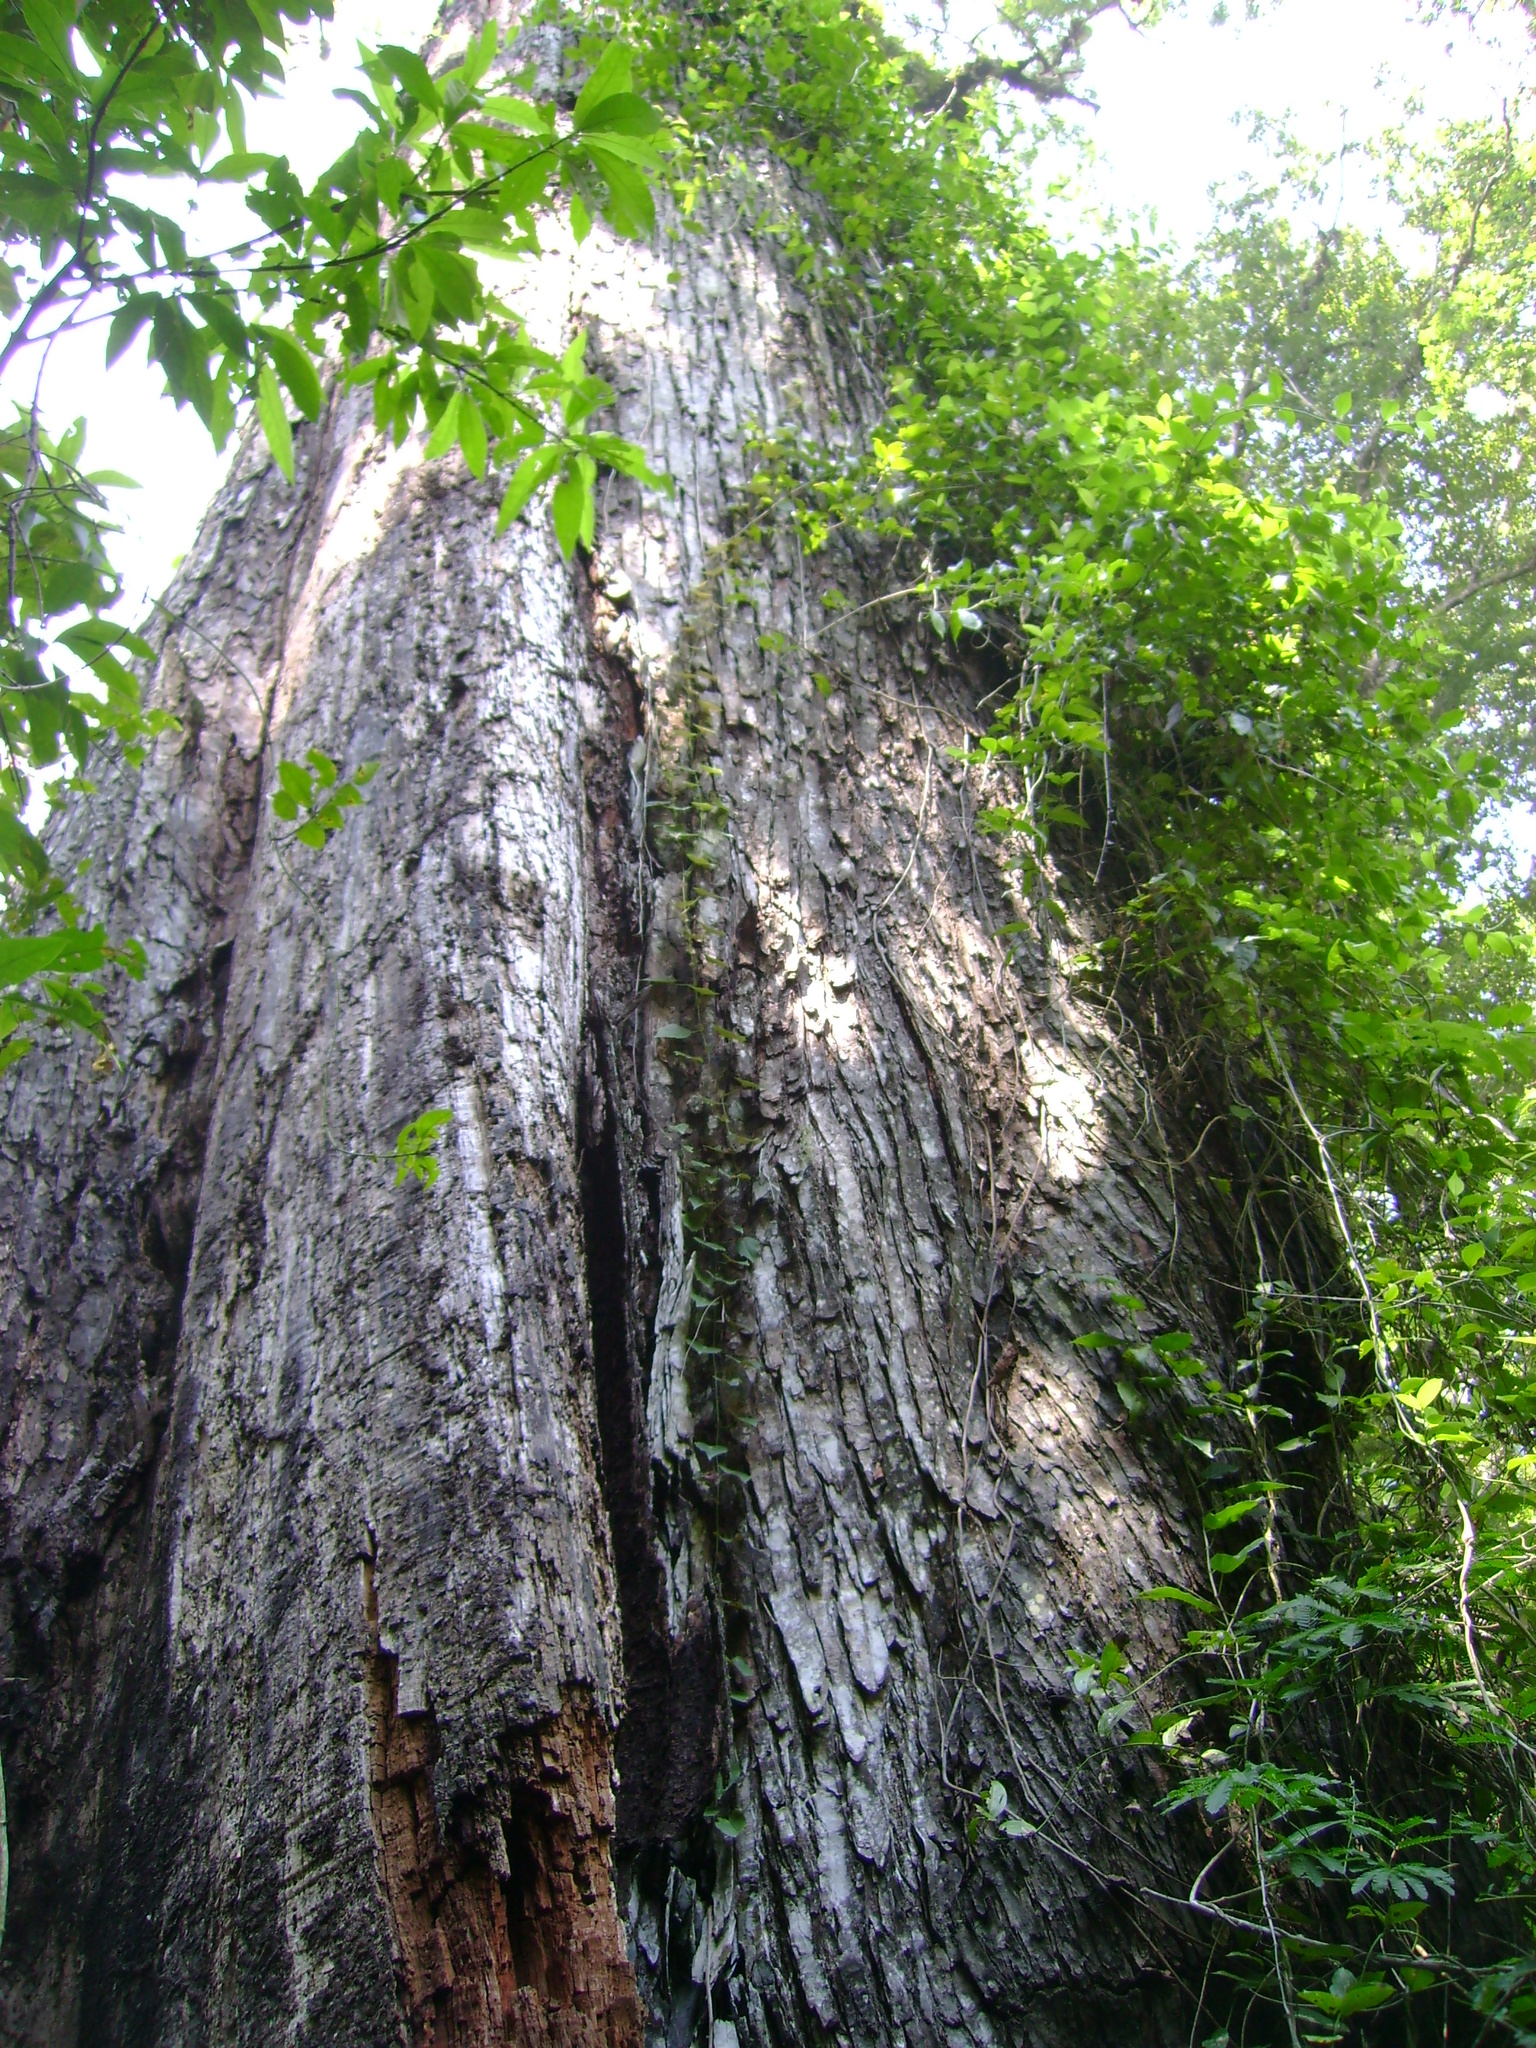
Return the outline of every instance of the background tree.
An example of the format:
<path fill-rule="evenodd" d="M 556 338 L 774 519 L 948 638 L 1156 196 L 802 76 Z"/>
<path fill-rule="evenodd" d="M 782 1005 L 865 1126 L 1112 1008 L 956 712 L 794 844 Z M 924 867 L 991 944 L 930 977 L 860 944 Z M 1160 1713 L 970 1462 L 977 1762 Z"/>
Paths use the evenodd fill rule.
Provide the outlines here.
<path fill-rule="evenodd" d="M 1473 721 L 1490 727 L 1522 791 L 1530 773 L 1533 617 L 1536 559 L 1531 528 L 1532 364 L 1526 333 L 1536 288 L 1530 269 L 1535 201 L 1529 144 L 1516 133 L 1517 107 L 1499 124 L 1464 124 L 1426 144 L 1392 136 L 1374 152 L 1376 175 L 1401 224 L 1394 238 L 1332 227 L 1306 233 L 1297 220 L 1327 216 L 1334 171 L 1276 137 L 1283 177 L 1232 200 L 1181 280 L 1172 357 L 1201 382 L 1228 378 L 1245 394 L 1278 373 L 1286 394 L 1275 428 L 1242 436 L 1243 465 L 1256 481 L 1292 496 L 1325 475 L 1359 495 L 1384 501 L 1404 523 L 1411 569 L 1437 611 L 1449 654 L 1442 687 Z"/>

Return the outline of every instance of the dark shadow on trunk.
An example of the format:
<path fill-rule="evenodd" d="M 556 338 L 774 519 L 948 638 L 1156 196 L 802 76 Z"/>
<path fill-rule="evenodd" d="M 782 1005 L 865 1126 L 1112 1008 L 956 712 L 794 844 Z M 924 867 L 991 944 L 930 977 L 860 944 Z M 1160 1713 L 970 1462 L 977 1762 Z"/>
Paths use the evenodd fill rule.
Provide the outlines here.
<path fill-rule="evenodd" d="M 642 1362 L 631 1354 L 625 1310 L 629 1284 L 621 1173 L 613 1119 L 607 1115 L 582 1153 L 582 1189 L 592 1343 L 603 1487 L 610 1525 L 622 1620 L 627 1705 L 615 1746 L 620 1778 L 615 1845 L 621 1850 L 680 1840 L 703 1810 L 719 1755 L 723 1669 L 715 1628 L 700 1606 L 691 1607 L 677 1639 L 668 1634 L 665 1572 L 655 1531 L 644 1411 Z M 604 1105 L 589 1103 L 589 1129 Z"/>

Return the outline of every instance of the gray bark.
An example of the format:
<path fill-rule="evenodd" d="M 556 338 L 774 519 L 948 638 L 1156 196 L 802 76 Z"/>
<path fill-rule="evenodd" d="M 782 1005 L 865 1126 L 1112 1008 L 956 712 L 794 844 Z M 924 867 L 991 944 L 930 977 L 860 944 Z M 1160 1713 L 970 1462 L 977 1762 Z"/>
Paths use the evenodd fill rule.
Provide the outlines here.
<path fill-rule="evenodd" d="M 851 548 L 804 560 L 787 525 L 752 516 L 749 437 L 760 427 L 855 439 L 878 417 L 878 384 L 752 224 L 783 197 L 766 178 L 650 250 L 592 240 L 540 267 L 538 318 L 591 322 L 628 431 L 679 481 L 674 499 L 608 483 L 595 558 L 563 565 L 540 510 L 495 539 L 493 489 L 378 444 L 341 401 L 304 442 L 294 489 L 246 453 L 171 595 L 153 694 L 182 717 L 141 776 L 111 775 L 60 851 L 92 847 L 91 907 L 150 943 L 147 981 L 114 993 L 118 1073 L 60 1043 L 6 1076 L 0 1226 L 0 1744 L 11 1794 L 12 1919 L 0 1965 L 3 2037 L 30 2044 L 649 2042 L 917 2044 L 1172 2039 L 1183 2005 L 1174 1939 L 1157 1942 L 1115 1900 L 1168 1855 L 1151 1772 L 1106 1767 L 1066 1652 L 1116 1635 L 1143 1668 L 1167 1642 L 1136 1592 L 1181 1576 L 1191 1539 L 1175 1485 L 1074 1336 L 1122 1318 L 1117 1291 L 1216 1337 L 1195 1266 L 1176 1260 L 1167 1153 L 1135 1054 L 1069 996 L 1055 938 L 973 823 L 985 791 L 948 752 L 976 727 L 975 681 L 884 596 L 891 565 Z M 323 856 L 293 845 L 265 802 L 277 757 L 382 761 L 365 806 Z M 394 1134 L 429 1105 L 455 1112 L 437 1187 L 394 1186 Z M 1035 1834 L 966 1827 L 994 1776 Z"/>

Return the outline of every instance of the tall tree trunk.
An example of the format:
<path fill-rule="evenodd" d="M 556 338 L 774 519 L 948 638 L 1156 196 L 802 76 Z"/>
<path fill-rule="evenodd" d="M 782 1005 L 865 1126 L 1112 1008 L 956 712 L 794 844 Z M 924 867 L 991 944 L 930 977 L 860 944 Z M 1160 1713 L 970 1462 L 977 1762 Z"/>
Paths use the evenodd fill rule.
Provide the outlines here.
<path fill-rule="evenodd" d="M 1178 1948 L 1115 1903 L 1168 1858 L 1152 1769 L 1107 1768 L 1068 1653 L 1116 1637 L 1137 1669 L 1168 1645 L 1137 1592 L 1182 1575 L 1193 1539 L 1176 1487 L 1075 1335 L 1129 1319 L 1132 1291 L 1216 1341 L 1152 1101 L 1132 1050 L 1069 998 L 1059 965 L 1069 934 L 973 829 L 986 791 L 952 752 L 977 725 L 972 679 L 897 602 L 881 554 L 849 545 L 809 559 L 748 488 L 757 429 L 857 441 L 878 417 L 877 367 L 824 322 L 757 218 L 795 196 L 767 171 L 646 250 L 593 237 L 540 263 L 537 318 L 590 323 L 627 431 L 678 481 L 671 499 L 605 483 L 596 554 L 568 568 L 537 509 L 497 540 L 492 487 L 377 443 L 350 399 L 305 435 L 292 489 L 247 449 L 170 597 L 152 695 L 181 718 L 140 777 L 109 773 L 62 846 L 92 852 L 91 909 L 149 942 L 148 978 L 114 997 L 119 1068 L 103 1074 L 77 1045 L 42 1049 L 7 1076 L 3 1138 L 0 1741 L 11 1797 L 12 1914 L 0 1960 L 0 2032 L 17 2043 L 856 2044 L 1187 2038 Z M 381 771 L 326 853 L 299 848 L 265 803 L 277 762 L 313 747 Z M 394 1185 L 394 1135 L 430 1105 L 453 1109 L 438 1186 Z M 973 1824 L 994 1778 L 1029 1833 Z"/>

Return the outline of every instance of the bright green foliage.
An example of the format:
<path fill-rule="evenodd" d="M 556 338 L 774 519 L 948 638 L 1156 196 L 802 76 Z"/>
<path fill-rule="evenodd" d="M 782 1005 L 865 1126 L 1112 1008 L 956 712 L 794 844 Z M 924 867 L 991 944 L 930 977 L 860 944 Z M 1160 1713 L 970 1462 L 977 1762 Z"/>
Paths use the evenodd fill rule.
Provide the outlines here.
<path fill-rule="evenodd" d="M 114 965 L 138 980 L 146 962 L 141 944 L 132 940 L 112 945 L 103 926 L 84 928 L 69 920 L 75 908 L 64 892 L 57 892 L 51 902 L 66 920 L 60 929 L 42 934 L 0 934 L 0 1072 L 31 1049 L 35 1039 L 26 1035 L 27 1028 L 73 1027 L 101 1040 L 104 1049 L 98 1063 L 103 1071 L 110 1071 L 112 1060 L 108 1036 L 95 1000 L 101 995 L 100 977 Z"/>
<path fill-rule="evenodd" d="M 452 1122 L 452 1111 L 435 1109 L 426 1111 L 405 1126 L 398 1135 L 395 1148 L 396 1186 L 401 1186 L 412 1176 L 424 1187 L 432 1187 L 440 1176 L 440 1162 L 435 1153 L 441 1131 Z"/>
<path fill-rule="evenodd" d="M 1423 420 L 1362 380 L 1358 413 L 1316 351 L 1317 392 L 1298 405 L 1300 333 L 1218 348 L 1182 285 L 1127 255 L 1091 261 L 1057 252 L 1023 215 L 984 90 L 962 120 L 930 116 L 903 52 L 828 0 L 773 0 L 686 49 L 654 41 L 646 61 L 676 81 L 695 165 L 766 145 L 786 156 L 814 197 L 775 221 L 806 282 L 882 348 L 891 402 L 871 450 L 841 459 L 785 436 L 764 452 L 762 505 L 790 505 L 810 548 L 849 526 L 890 541 L 893 585 L 921 591 L 937 651 L 958 649 L 1006 685 L 998 724 L 979 751 L 995 801 L 987 825 L 1014 845 L 1048 934 L 1063 878 L 1101 890 L 1105 937 L 1077 971 L 1153 1041 L 1161 1094 L 1205 1152 L 1171 1174 L 1180 1198 L 1236 1223 L 1231 1251 L 1244 1288 L 1235 1352 L 1219 1369 L 1129 1297 L 1109 1332 L 1126 1419 L 1184 1461 L 1206 1516 L 1205 1586 L 1162 1589 L 1201 1617 L 1174 1672 L 1135 1675 L 1115 1643 L 1070 1652 L 1108 1741 L 1155 1747 L 1221 1852 L 1192 1900 L 1190 1869 L 1140 1889 L 1149 1910 L 1216 1938 L 1205 2025 L 1256 2039 L 1536 2038 L 1533 1805 L 1536 1263 L 1536 1052 L 1527 928 L 1520 906 L 1468 903 L 1472 828 L 1504 788 L 1499 762 L 1459 725 L 1477 653 L 1504 625 L 1440 604 L 1461 563 L 1524 542 L 1476 513 L 1473 475 L 1501 458 L 1459 418 L 1463 469 L 1431 437 L 1479 378 L 1523 394 L 1531 360 L 1517 276 L 1526 171 L 1506 153 L 1487 158 L 1484 209 L 1508 203 L 1507 233 L 1483 274 L 1456 262 L 1483 136 L 1454 139 L 1438 185 L 1419 164 L 1422 205 L 1444 207 L 1441 270 L 1397 323 L 1419 331 L 1437 398 Z M 1009 1816 L 1029 1785 L 976 1787 L 978 1830 L 1052 1854 L 1051 1820 Z M 1371 251 L 1348 303 L 1363 360 L 1390 353 L 1366 331 L 1396 288 Z M 1392 429 L 1386 469 L 1350 472 L 1360 414 Z M 1518 625 L 1501 662 L 1513 703 L 1524 672 Z M 1170 383 L 1170 364 L 1221 367 Z"/>
<path fill-rule="evenodd" d="M 114 477 L 83 475 L 77 467 L 84 430 L 80 422 L 57 444 L 39 429 L 0 435 L 0 495 L 7 517 L 11 629 L 0 691 L 0 962 L 0 1068 L 31 1047 L 20 1025 L 71 1024 L 104 1038 L 92 981 L 114 963 L 135 969 L 141 957 L 136 947 L 111 947 L 104 931 L 79 932 L 74 907 L 39 842 L 23 821 L 29 770 L 53 768 L 67 752 L 76 771 L 55 781 L 52 794 L 90 793 L 82 773 L 91 746 L 114 736 L 131 762 L 141 758 L 144 743 L 172 722 L 163 714 L 142 712 L 135 676 L 125 663 L 149 651 L 135 634 L 99 616 L 117 594 L 103 540 L 100 486 Z M 78 672 L 73 682 L 48 655 L 47 626 L 71 618 L 54 636 Z M 44 939 L 38 928 L 56 921 L 59 927 Z"/>
<path fill-rule="evenodd" d="M 292 413 L 318 418 L 328 363 L 339 362 L 344 381 L 372 386 L 375 421 L 398 442 L 423 415 L 433 457 L 458 447 L 473 474 L 509 469 L 502 525 L 553 479 L 557 536 L 567 555 L 590 534 L 599 465 L 649 477 L 639 450 L 591 424 L 612 393 L 585 369 L 582 337 L 559 357 L 533 347 L 481 266 L 538 257 L 537 216 L 566 203 L 579 238 L 600 212 L 620 234 L 649 234 L 655 218 L 647 178 L 659 166 L 660 117 L 632 91 L 628 50 L 593 42 L 583 51 L 591 68 L 568 122 L 511 89 L 494 24 L 435 74 L 410 50 L 364 51 L 360 89 L 347 91 L 368 125 L 307 192 L 285 162 L 246 150 L 243 99 L 280 83 L 284 26 L 330 10 L 291 0 L 272 9 L 236 1 L 193 10 L 93 0 L 76 17 L 48 0 L 19 0 L 0 24 L 0 311 L 11 319 L 0 370 L 77 322 L 106 317 L 109 362 L 143 333 L 175 403 L 191 405 L 221 447 L 250 402 L 278 468 L 295 478 Z M 125 480 L 80 471 L 84 423 L 54 443 L 31 408 L 0 432 L 0 513 L 7 534 L 6 611 L 0 626 L 0 970 L 10 978 L 41 923 L 72 916 L 65 891 L 22 821 L 32 776 L 69 758 L 75 772 L 54 794 L 89 793 L 82 776 L 92 747 L 112 735 L 132 754 L 167 721 L 144 717 L 128 657 L 150 652 L 128 629 L 106 623 L 119 595 L 100 487 Z M 245 187 L 250 238 L 214 257 L 190 252 L 180 224 L 142 199 L 144 178 Z M 103 1027 L 69 949 L 3 1016 Z M 340 783 L 317 805 L 293 782 L 273 798 L 294 803 L 300 840 L 321 845 L 358 789 Z"/>
<path fill-rule="evenodd" d="M 336 763 L 318 749 L 309 749 L 303 766 L 285 759 L 277 764 L 277 786 L 272 795 L 272 809 L 278 818 L 296 826 L 292 837 L 299 843 L 316 850 L 323 849 L 328 836 L 342 829 L 345 810 L 363 803 L 362 791 L 377 769 L 377 761 L 364 762 L 349 779 L 341 780 Z"/>

